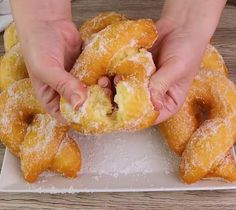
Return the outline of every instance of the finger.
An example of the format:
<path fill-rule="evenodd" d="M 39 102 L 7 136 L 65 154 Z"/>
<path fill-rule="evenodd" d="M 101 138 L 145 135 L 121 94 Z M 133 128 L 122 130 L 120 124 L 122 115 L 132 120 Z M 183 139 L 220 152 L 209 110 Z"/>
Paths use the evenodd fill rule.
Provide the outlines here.
<path fill-rule="evenodd" d="M 105 88 L 103 89 L 105 94 L 106 94 L 107 98 L 108 96 L 111 101 L 112 97 L 112 90 L 109 88 Z"/>
<path fill-rule="evenodd" d="M 163 107 L 160 111 L 160 113 L 158 117 L 155 122 L 155 124 L 158 124 L 166 120 L 170 117 L 177 112 L 178 108 L 178 106 L 176 102 L 174 101 L 172 97 L 167 94 L 163 97 L 165 98 L 164 100 Z"/>
<path fill-rule="evenodd" d="M 119 82 L 120 80 L 121 82 L 122 78 L 120 75 L 116 75 L 114 79 L 114 83 L 116 86 Z"/>
<path fill-rule="evenodd" d="M 99 86 L 103 88 L 111 88 L 111 83 L 109 78 L 105 76 L 104 76 L 100 78 L 99 77 L 98 84 Z"/>
<path fill-rule="evenodd" d="M 166 93 L 164 97 L 163 105 L 163 109 L 160 110 L 160 114 L 157 119 L 155 123 L 156 124 L 160 123 L 166 120 L 176 113 L 178 112 L 178 111 L 182 106 L 185 100 L 185 95 L 186 97 L 189 88 L 191 84 L 191 82 L 180 82 L 180 85 L 177 84 L 170 87 L 168 91 Z"/>
<path fill-rule="evenodd" d="M 35 94 L 35 95 L 43 109 L 53 117 L 57 119 L 58 121 L 62 123 L 66 123 L 66 121 L 62 116 L 60 112 L 59 102 L 60 98 L 57 92 L 54 90 L 49 86 L 43 83 L 35 78 L 31 76 L 31 81 Z"/>
<path fill-rule="evenodd" d="M 86 98 L 87 94 L 87 90 L 85 85 L 77 79 L 63 69 L 63 68 L 56 67 L 54 68 L 49 70 L 45 70 L 45 68 L 42 68 L 37 71 L 39 80 L 47 84 L 56 91 L 66 100 L 70 103 L 75 110 L 77 110 L 84 102 Z"/>
<path fill-rule="evenodd" d="M 169 88 L 174 85 L 181 79 L 183 71 L 181 65 L 176 62 L 172 61 L 164 64 L 151 78 L 149 84 L 149 88 L 152 102 L 154 106 L 155 110 L 159 110 L 164 107 L 163 106 L 164 101 L 164 97 Z"/>

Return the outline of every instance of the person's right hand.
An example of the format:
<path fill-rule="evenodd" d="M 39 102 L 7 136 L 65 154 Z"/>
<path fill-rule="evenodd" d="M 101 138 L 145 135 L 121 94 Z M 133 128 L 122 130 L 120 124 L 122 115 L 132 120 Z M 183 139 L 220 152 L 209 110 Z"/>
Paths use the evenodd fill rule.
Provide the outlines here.
<path fill-rule="evenodd" d="M 71 2 L 67 0 L 39 0 L 11 0 L 12 11 L 16 27 L 20 42 L 22 52 L 31 81 L 37 98 L 44 109 L 50 114 L 61 121 L 63 120 L 59 110 L 59 102 L 60 96 L 66 99 L 74 108 L 78 108 L 86 99 L 86 86 L 68 72 L 72 67 L 76 59 L 79 55 L 82 42 L 78 30 L 72 21 L 71 10 Z"/>
<path fill-rule="evenodd" d="M 71 103 L 72 106 L 76 108 L 82 104 L 86 98 L 86 89 L 85 85 L 68 73 L 79 54 L 81 45 L 81 40 L 78 32 L 71 20 L 59 20 L 57 21 L 38 21 L 28 27 L 23 36 L 20 36 L 21 47 L 26 64 L 36 96 L 45 110 L 54 117 L 58 119 L 62 119 L 59 110 L 59 100 L 61 96 Z"/>

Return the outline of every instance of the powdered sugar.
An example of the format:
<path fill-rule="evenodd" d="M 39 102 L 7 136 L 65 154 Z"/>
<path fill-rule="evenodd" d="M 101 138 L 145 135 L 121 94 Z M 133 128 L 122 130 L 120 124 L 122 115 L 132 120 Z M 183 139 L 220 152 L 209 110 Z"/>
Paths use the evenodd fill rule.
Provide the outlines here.
<path fill-rule="evenodd" d="M 73 137 L 77 138 L 82 154 L 82 161 L 83 159 L 81 174 L 95 174 L 99 176 L 103 175 L 107 175 L 115 177 L 119 176 L 121 174 L 125 175 L 130 174 L 145 174 L 157 172 L 159 170 L 163 170 L 167 173 L 176 170 L 176 157 L 168 151 L 165 144 L 161 140 L 157 131 L 155 128 L 151 128 L 142 131 L 129 133 L 116 133 L 105 135 L 95 136 L 79 136 L 73 132 Z"/>

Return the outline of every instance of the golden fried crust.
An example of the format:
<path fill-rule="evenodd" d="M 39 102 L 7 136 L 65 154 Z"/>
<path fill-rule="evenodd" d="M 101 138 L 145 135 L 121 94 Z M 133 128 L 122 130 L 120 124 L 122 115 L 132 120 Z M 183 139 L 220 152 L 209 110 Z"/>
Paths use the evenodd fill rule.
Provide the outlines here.
<path fill-rule="evenodd" d="M 150 48 L 157 38 L 157 32 L 154 24 L 151 20 L 145 19 L 141 19 L 136 21 L 121 21 L 114 24 L 108 26 L 103 30 L 96 34 L 96 36 L 91 39 L 77 60 L 71 72 L 75 76 L 87 85 L 96 84 L 98 79 L 102 76 L 107 74 L 107 69 L 110 62 L 115 53 L 125 47 L 133 47 L 134 49 L 145 48 Z"/>
<path fill-rule="evenodd" d="M 126 20 L 125 16 L 115 12 L 102 12 L 104 13 L 100 13 L 96 16 L 84 22 L 82 26 L 81 26 L 79 30 L 82 40 L 85 41 L 89 38 L 94 34 L 100 31 L 109 25 L 118 22 L 122 20 Z"/>
<path fill-rule="evenodd" d="M 203 56 L 202 61 L 200 67 L 202 69 L 206 69 L 212 71 L 216 71 L 220 72 L 226 76 L 227 76 L 228 72 L 228 70 L 223 59 L 223 58 L 218 51 L 213 45 L 209 44 L 208 44 Z"/>
<path fill-rule="evenodd" d="M 185 148 L 188 141 L 191 136 L 196 130 L 198 128 L 199 124 L 196 118 L 193 114 L 192 107 L 186 102 L 185 102 L 180 110 L 172 117 L 159 125 L 159 129 L 161 134 L 166 141 L 171 150 L 173 150 L 176 154 L 181 155 Z"/>
<path fill-rule="evenodd" d="M 5 144 L 10 151 L 14 154 L 18 156 L 19 155 L 20 147 L 21 143 L 22 143 L 27 130 L 28 125 L 32 118 L 35 114 L 45 112 L 41 108 L 39 104 L 36 100 L 34 96 L 30 81 L 29 79 L 24 79 L 14 83 L 14 84 L 10 86 L 0 94 L 0 125 L 1 123 L 0 132 L 0 138 L 3 144 Z"/>
<path fill-rule="evenodd" d="M 211 177 L 215 178 L 220 177 L 231 182 L 236 181 L 236 167 L 235 160 L 232 156 L 231 153 L 228 153 L 220 163 L 220 164 L 204 177 L 208 178 L 206 177 Z"/>
<path fill-rule="evenodd" d="M 15 24 L 13 21 L 7 28 L 4 32 L 3 36 L 4 44 L 5 51 L 7 52 L 18 42 L 18 38 L 15 26 Z"/>
<path fill-rule="evenodd" d="M 1 60 L 0 67 L 0 90 L 4 90 L 5 89 L 10 85 L 16 81 L 23 79 L 28 77 L 27 69 L 24 62 L 23 57 L 21 53 L 20 47 L 19 43 L 15 45 L 10 49 L 10 50 L 3 55 Z"/>
<path fill-rule="evenodd" d="M 187 183 L 193 183 L 199 180 L 204 177 L 210 172 L 212 168 L 215 168 L 226 154 L 229 149 L 231 148 L 234 143 L 234 140 L 232 134 L 229 130 L 225 121 L 219 118 L 218 118 L 207 121 L 205 121 L 201 127 L 193 134 L 188 143 L 185 150 L 184 150 L 180 166 L 179 172 L 182 179 Z"/>
<path fill-rule="evenodd" d="M 158 115 L 154 110 L 150 98 L 148 87 L 148 82 L 150 77 L 155 70 L 155 66 L 153 62 L 152 55 L 145 49 L 151 47 L 157 38 L 157 32 L 154 23 L 148 19 L 141 19 L 134 21 L 129 20 L 116 22 L 108 26 L 101 31 L 97 33 L 88 40 L 87 44 L 75 64 L 71 72 L 75 76 L 77 77 L 88 86 L 88 96 L 86 101 L 78 111 L 74 111 L 71 106 L 62 100 L 61 103 L 61 111 L 71 126 L 80 132 L 92 134 L 109 132 L 119 130 L 137 130 L 145 128 L 152 125 Z M 104 94 L 103 89 L 96 85 L 99 78 L 104 75 L 111 76 L 120 75 L 123 80 L 116 85 L 116 93 L 114 100 L 118 107 L 114 109 L 111 100 Z"/>
<path fill-rule="evenodd" d="M 28 126 L 26 135 L 24 136 L 24 140 L 21 146 L 20 158 L 21 160 L 21 168 L 24 178 L 29 182 L 35 182 L 40 173 L 49 168 L 58 149 L 67 130 L 67 128 L 58 125 L 55 119 L 54 119 L 48 115 L 44 114 L 37 114 L 33 120 L 30 126 Z"/>
<path fill-rule="evenodd" d="M 59 148 L 54 158 L 50 167 L 50 170 L 54 171 L 61 174 L 66 177 L 74 178 L 78 175 L 77 174 L 81 167 L 81 156 L 79 148 L 76 142 L 66 134 L 66 135 L 63 140 L 59 147 Z"/>

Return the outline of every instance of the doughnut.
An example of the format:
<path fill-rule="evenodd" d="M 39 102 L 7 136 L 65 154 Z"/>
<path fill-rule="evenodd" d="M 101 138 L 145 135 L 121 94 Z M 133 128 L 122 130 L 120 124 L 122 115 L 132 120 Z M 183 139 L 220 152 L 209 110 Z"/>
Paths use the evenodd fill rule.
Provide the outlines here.
<path fill-rule="evenodd" d="M 0 125 L 1 123 L 0 132 L 0 138 L 2 142 L 9 150 L 11 153 L 20 158 L 22 174 L 26 181 L 30 182 L 34 182 L 43 171 L 48 170 L 59 173 L 66 177 L 76 177 L 77 173 L 80 169 L 81 161 L 80 151 L 78 146 L 73 139 L 70 138 L 67 133 L 70 127 L 57 123 L 57 121 L 47 114 L 42 109 L 34 96 L 32 87 L 29 79 L 23 79 L 15 82 L 0 93 Z"/>
<path fill-rule="evenodd" d="M 85 47 L 71 71 L 71 73 L 86 85 L 88 90 L 87 100 L 78 111 L 74 110 L 63 98 L 60 104 L 61 112 L 72 128 L 83 134 L 94 134 L 105 133 L 120 130 L 134 131 L 148 127 L 153 124 L 159 113 L 155 111 L 151 102 L 148 87 L 149 78 L 155 70 L 155 66 L 151 54 L 147 51 L 153 44 L 157 38 L 157 33 L 154 22 L 146 18 L 137 20 L 121 20 L 106 26 L 104 29 L 91 36 L 87 41 Z M 116 93 L 114 97 L 114 102 L 117 106 L 116 108 L 100 87 L 96 85 L 99 78 L 106 75 L 110 77 L 117 75 L 121 75 L 122 79 L 116 86 Z M 97 22 L 92 19 L 90 22 Z M 98 21 L 99 26 L 103 25 Z M 92 25 L 87 22 L 86 25 Z"/>
<path fill-rule="evenodd" d="M 3 36 L 4 44 L 4 48 L 7 53 L 15 44 L 19 42 L 16 30 L 15 23 L 13 22 L 10 24 L 9 25 L 4 32 Z"/>
<path fill-rule="evenodd" d="M 189 92 L 185 102 L 179 112 L 166 121 L 160 124 L 159 128 L 168 145 L 173 151 L 182 156 L 179 172 L 180 176 L 185 183 L 193 183 L 205 177 L 214 176 L 219 176 L 230 181 L 236 181 L 236 169 L 235 164 L 229 152 L 233 145 L 236 135 L 236 89 L 234 83 L 229 80 L 224 74 L 224 72 L 220 71 L 201 69 L 195 78 Z M 223 161 L 223 160 L 227 160 L 227 164 Z"/>
<path fill-rule="evenodd" d="M 23 140 L 29 123 L 34 115 L 40 113 L 44 113 L 34 96 L 30 81 L 29 79 L 24 79 L 18 81 L 14 83 L 5 90 L 0 94 L 0 125 L 1 123 L 0 132 L 0 138 L 3 144 L 5 144 L 10 151 L 15 155 L 19 156 L 20 146 Z"/>
<path fill-rule="evenodd" d="M 34 182 L 40 174 L 44 171 L 48 169 L 61 174 L 67 177 L 76 177 L 77 172 L 80 168 L 80 152 L 77 145 L 75 143 L 66 133 L 69 127 L 59 125 L 56 121 L 48 115 L 42 114 L 36 115 L 31 124 L 28 128 L 25 136 L 21 146 L 21 151 L 20 155 L 21 163 L 21 169 L 23 173 L 24 178 L 29 182 Z"/>
<path fill-rule="evenodd" d="M 80 35 L 83 41 L 85 41 L 89 38 L 94 34 L 100 31 L 109 25 L 124 20 L 126 20 L 125 16 L 115 12 L 103 12 L 101 13 L 100 13 L 96 16 L 84 22 L 82 26 L 79 29 Z"/>
<path fill-rule="evenodd" d="M 7 87 L 14 82 L 28 77 L 27 68 L 26 68 L 22 54 L 21 55 L 20 44 L 18 43 L 11 48 L 2 56 L 0 66 L 0 90 L 4 90 Z"/>
<path fill-rule="evenodd" d="M 189 98 L 188 96 L 185 103 L 182 106 L 178 113 L 160 125 L 159 127 L 162 132 L 164 137 L 167 141 L 168 145 L 173 151 L 179 155 L 181 155 L 185 147 L 188 140 L 192 134 L 199 126 L 198 118 L 202 116 L 198 115 L 207 110 L 200 110 L 199 109 L 204 107 L 198 102 L 193 104 L 194 108 L 190 107 L 188 102 Z M 208 44 L 203 56 L 202 61 L 200 66 L 200 70 L 206 71 L 214 71 L 219 72 L 226 76 L 228 71 L 226 66 L 222 57 L 215 47 L 210 44 Z M 194 110 L 199 110 L 201 112 L 193 113 Z M 173 135 L 176 129 L 178 135 Z"/>

